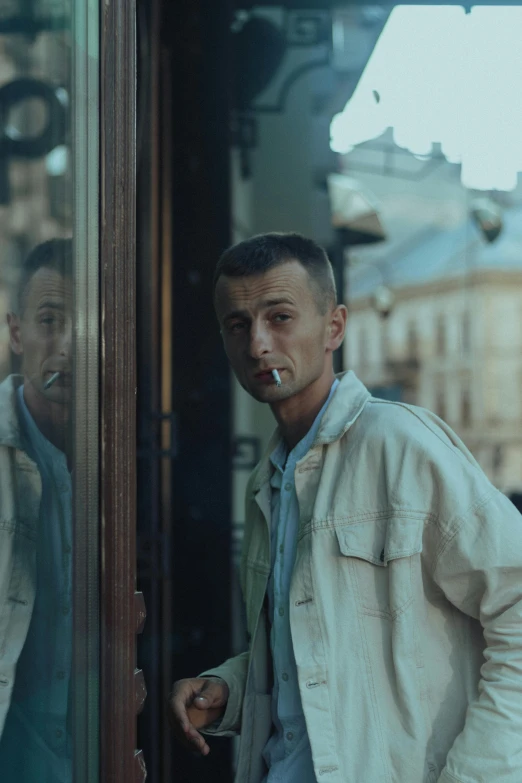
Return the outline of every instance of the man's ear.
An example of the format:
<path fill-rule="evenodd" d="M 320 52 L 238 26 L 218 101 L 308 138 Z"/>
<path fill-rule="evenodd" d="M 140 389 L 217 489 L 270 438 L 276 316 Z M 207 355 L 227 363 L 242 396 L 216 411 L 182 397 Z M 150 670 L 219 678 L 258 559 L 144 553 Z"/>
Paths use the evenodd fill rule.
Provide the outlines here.
<path fill-rule="evenodd" d="M 23 355 L 23 346 L 21 334 L 20 320 L 18 315 L 10 311 L 7 316 L 7 320 L 10 338 L 10 345 L 13 352 L 17 355 Z"/>
<path fill-rule="evenodd" d="M 335 351 L 342 344 L 345 334 L 348 313 L 345 305 L 337 305 L 331 314 L 328 329 L 328 335 L 326 347 L 328 351 Z"/>

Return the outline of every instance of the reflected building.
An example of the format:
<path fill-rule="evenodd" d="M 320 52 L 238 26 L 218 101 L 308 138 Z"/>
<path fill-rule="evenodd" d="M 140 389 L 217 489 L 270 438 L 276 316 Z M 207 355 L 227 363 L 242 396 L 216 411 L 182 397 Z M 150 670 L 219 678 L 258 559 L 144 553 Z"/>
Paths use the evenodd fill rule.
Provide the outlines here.
<path fill-rule="evenodd" d="M 486 244 L 470 218 L 454 228 L 432 226 L 409 250 L 385 263 L 374 264 L 367 259 L 352 267 L 349 282 L 350 325 L 345 344 L 345 361 L 375 394 L 426 407 L 444 419 L 463 439 L 493 482 L 505 492 L 521 491 L 522 480 L 522 213 L 519 208 L 505 210 L 503 234 L 491 245 Z M 388 319 L 381 319 L 374 308 L 373 293 L 382 274 L 395 294 L 395 305 Z"/>

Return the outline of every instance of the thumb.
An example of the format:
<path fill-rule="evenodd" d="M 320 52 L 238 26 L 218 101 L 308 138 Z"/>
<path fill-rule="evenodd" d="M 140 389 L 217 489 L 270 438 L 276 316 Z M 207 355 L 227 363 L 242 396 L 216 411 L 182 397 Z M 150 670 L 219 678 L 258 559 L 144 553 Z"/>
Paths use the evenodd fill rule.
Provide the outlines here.
<path fill-rule="evenodd" d="M 223 684 L 219 682 L 206 681 L 202 687 L 199 693 L 195 698 L 193 702 L 194 706 L 199 709 L 206 710 L 213 707 L 223 706 L 226 701 Z"/>

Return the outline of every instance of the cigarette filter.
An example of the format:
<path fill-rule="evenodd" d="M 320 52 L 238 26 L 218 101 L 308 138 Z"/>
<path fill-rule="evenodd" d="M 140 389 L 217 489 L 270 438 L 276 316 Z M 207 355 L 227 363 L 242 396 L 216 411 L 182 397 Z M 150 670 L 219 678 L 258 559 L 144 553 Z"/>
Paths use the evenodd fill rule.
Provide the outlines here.
<path fill-rule="evenodd" d="M 44 389 L 46 390 L 52 386 L 60 376 L 62 374 L 59 372 L 55 372 L 47 381 L 44 385 Z"/>

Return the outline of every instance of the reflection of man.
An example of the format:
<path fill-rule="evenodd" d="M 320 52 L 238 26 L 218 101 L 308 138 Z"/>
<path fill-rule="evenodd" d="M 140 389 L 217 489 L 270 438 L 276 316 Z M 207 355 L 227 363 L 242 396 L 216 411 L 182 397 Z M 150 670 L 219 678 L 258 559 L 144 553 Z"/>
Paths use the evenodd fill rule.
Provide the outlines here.
<path fill-rule="evenodd" d="M 9 376 L 0 386 L 0 733 L 0 778 L 3 783 L 62 783 L 71 779 L 71 760 L 68 706 L 71 671 L 71 588 L 71 562 L 72 532 L 70 408 L 72 388 L 71 363 L 72 312 L 72 241 L 54 239 L 35 247 L 22 268 L 16 312 L 8 314 L 11 348 L 22 361 L 22 376 Z M 45 384 L 57 373 L 61 373 L 48 389 Z"/>
<path fill-rule="evenodd" d="M 241 577 L 251 641 L 249 651 L 194 679 L 177 681 L 171 699 L 173 726 L 179 738 L 206 756 L 210 749 L 197 728 L 219 735 L 241 734 L 237 783 L 520 783 L 522 779 L 522 519 L 511 503 L 491 485 L 465 446 L 441 420 L 423 409 L 373 398 L 351 371 L 334 378 L 331 353 L 343 342 L 347 308 L 336 304 L 332 270 L 320 247 L 297 235 L 267 235 L 246 240 L 223 254 L 216 273 L 215 304 L 228 359 L 241 385 L 256 399 L 270 405 L 279 426 L 247 487 Z"/>

